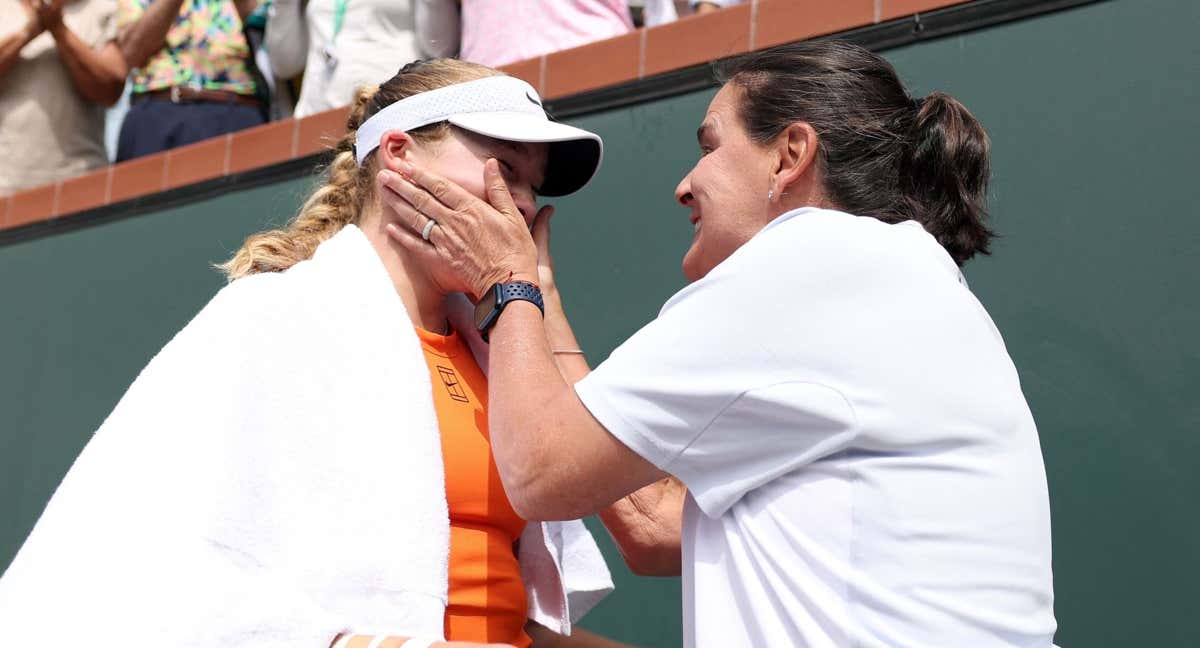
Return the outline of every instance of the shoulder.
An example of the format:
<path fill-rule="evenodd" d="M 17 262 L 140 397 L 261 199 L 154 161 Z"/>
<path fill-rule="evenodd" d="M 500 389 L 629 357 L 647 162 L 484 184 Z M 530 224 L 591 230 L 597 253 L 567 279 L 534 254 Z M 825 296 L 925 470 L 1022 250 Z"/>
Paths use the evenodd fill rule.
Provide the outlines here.
<path fill-rule="evenodd" d="M 223 287 L 213 298 L 205 310 L 224 311 L 236 311 L 242 314 L 268 313 L 277 311 L 279 307 L 291 304 L 295 299 L 293 292 L 293 281 L 289 281 L 286 273 L 259 273 L 240 278 Z"/>
<path fill-rule="evenodd" d="M 187 339 L 201 338 L 228 349 L 252 345 L 270 346 L 281 338 L 279 333 L 309 326 L 319 319 L 311 314 L 313 303 L 306 298 L 303 286 L 285 273 L 263 273 L 240 278 L 220 289 L 179 334 L 176 338 Z"/>
<path fill-rule="evenodd" d="M 806 285 L 818 282 L 827 286 L 837 285 L 843 290 L 857 285 L 889 285 L 922 277 L 927 280 L 943 280 L 958 283 L 960 274 L 952 259 L 930 234 L 918 223 L 912 221 L 890 224 L 871 217 L 824 209 L 801 209 L 786 214 L 773 221 L 730 258 L 729 271 L 736 272 L 752 269 Z"/>
<path fill-rule="evenodd" d="M 879 257 L 882 262 L 895 261 L 919 255 L 929 256 L 932 251 L 941 250 L 934 239 L 917 222 L 886 223 L 870 216 L 860 216 L 840 211 L 824 209 L 802 209 L 785 214 L 769 224 L 747 244 L 748 248 L 777 253 L 782 250 L 804 251 L 806 256 L 795 259 L 800 262 L 837 264 L 844 259 L 856 260 L 864 256 Z"/>

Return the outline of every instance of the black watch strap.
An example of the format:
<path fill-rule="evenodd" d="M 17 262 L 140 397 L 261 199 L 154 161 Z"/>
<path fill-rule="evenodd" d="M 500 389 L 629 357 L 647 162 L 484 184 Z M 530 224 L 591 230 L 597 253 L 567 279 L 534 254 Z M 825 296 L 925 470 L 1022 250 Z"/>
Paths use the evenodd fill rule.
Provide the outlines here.
<path fill-rule="evenodd" d="M 494 284 L 476 306 L 475 317 L 476 325 L 484 340 L 488 340 L 490 330 L 495 324 L 504 308 L 513 301 L 527 301 L 536 305 L 544 316 L 544 304 L 541 291 L 536 285 L 525 281 L 512 281 Z"/>

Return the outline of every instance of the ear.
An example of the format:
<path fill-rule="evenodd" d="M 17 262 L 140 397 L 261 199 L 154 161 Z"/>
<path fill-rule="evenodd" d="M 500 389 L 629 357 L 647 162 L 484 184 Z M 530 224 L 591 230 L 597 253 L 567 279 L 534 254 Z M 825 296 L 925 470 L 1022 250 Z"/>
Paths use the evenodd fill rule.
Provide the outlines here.
<path fill-rule="evenodd" d="M 380 144 L 376 152 L 377 161 L 380 170 L 387 169 L 398 172 L 400 162 L 408 160 L 411 153 L 414 141 L 409 134 L 401 130 L 388 130 L 382 134 Z"/>
<path fill-rule="evenodd" d="M 818 150 L 818 137 L 814 128 L 806 122 L 795 122 L 778 135 L 776 141 L 776 149 L 779 156 L 777 167 L 774 171 L 774 190 L 781 194 L 796 186 L 799 181 L 815 169 L 815 163 Z"/>

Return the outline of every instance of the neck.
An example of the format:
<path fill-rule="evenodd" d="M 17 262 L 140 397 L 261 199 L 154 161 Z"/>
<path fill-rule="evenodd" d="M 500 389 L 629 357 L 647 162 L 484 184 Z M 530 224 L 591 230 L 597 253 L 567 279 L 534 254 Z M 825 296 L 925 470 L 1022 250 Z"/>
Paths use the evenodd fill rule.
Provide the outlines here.
<path fill-rule="evenodd" d="M 768 207 L 769 221 L 774 219 L 783 214 L 804 207 L 810 207 L 826 209 L 837 209 L 826 198 L 824 193 L 811 187 L 797 184 L 775 198 L 775 202 Z"/>
<path fill-rule="evenodd" d="M 359 225 L 380 258 L 398 295 L 401 299 L 414 326 L 436 333 L 447 333 L 447 312 L 444 295 L 419 266 L 396 245 L 392 243 L 384 228 L 384 220 L 376 213 L 364 213 Z"/>

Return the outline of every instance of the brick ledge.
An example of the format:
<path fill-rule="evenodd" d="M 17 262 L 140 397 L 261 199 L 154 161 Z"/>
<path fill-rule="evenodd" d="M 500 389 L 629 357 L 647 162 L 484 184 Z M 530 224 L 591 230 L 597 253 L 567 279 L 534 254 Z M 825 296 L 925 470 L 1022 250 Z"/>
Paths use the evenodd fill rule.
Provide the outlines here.
<path fill-rule="evenodd" d="M 621 84 L 771 46 L 859 28 L 905 16 L 965 3 L 969 0 L 846 0 L 835 4 L 817 0 L 754 0 L 708 15 L 686 17 L 671 23 L 504 66 L 502 71 L 531 83 L 547 101 Z M 343 134 L 348 108 L 340 108 L 298 119 L 287 119 L 107 167 L 89 173 L 0 197 L 0 231 L 63 217 L 232 174 L 269 167 L 323 152 Z"/>

